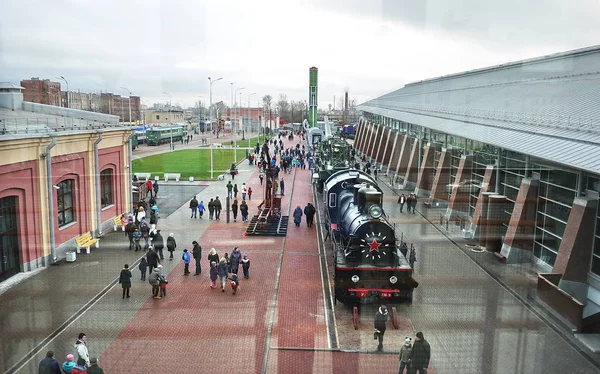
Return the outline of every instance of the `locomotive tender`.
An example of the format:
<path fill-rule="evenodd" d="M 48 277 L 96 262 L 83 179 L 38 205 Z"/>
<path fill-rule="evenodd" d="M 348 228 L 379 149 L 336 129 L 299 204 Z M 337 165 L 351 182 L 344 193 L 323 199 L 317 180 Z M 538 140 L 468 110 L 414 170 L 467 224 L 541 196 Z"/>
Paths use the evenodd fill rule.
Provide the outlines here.
<path fill-rule="evenodd" d="M 337 171 L 325 181 L 324 194 L 327 215 L 326 220 L 332 238 L 335 264 L 335 299 L 346 304 L 393 302 L 412 301 L 413 289 L 419 285 L 412 277 L 415 258 L 414 247 L 409 248 L 403 241 L 398 242 L 394 227 L 386 218 L 383 209 L 383 193 L 376 181 L 370 175 L 355 169 Z"/>

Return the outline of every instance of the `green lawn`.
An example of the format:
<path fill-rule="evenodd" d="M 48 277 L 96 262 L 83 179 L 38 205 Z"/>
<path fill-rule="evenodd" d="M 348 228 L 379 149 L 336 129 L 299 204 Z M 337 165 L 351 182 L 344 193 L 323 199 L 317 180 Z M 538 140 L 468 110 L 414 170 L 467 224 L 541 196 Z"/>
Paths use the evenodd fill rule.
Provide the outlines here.
<path fill-rule="evenodd" d="M 187 180 L 191 175 L 196 180 L 211 180 L 211 153 L 210 149 L 198 149 L 196 150 L 183 150 L 159 154 L 133 160 L 133 173 L 152 173 L 152 178 L 157 175 L 162 179 L 164 173 L 181 173 L 181 180 Z M 234 161 L 233 149 L 213 149 L 213 164 L 214 178 L 228 170 Z M 246 158 L 246 149 L 237 149 L 237 162 Z"/>
<path fill-rule="evenodd" d="M 249 148 L 253 148 L 255 147 L 257 142 L 262 146 L 262 145 L 264 141 L 262 136 L 260 137 L 255 136 L 255 137 L 248 138 L 244 140 L 240 140 L 239 138 L 235 144 L 239 147 L 242 148 L 242 147 L 246 148 L 251 147 Z M 232 141 L 226 141 L 222 143 L 225 146 L 230 146 L 232 145 Z M 204 147 L 209 147 L 209 143 L 208 145 L 204 145 Z M 220 138 L 219 141 L 220 143 Z"/>

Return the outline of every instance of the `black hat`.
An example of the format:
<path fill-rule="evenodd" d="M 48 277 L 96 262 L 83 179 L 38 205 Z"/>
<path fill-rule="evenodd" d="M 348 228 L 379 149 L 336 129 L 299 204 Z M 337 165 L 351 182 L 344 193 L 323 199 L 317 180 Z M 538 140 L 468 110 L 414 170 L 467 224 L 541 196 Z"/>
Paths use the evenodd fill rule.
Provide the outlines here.
<path fill-rule="evenodd" d="M 416 337 L 418 337 L 420 339 L 424 339 L 423 333 L 421 332 L 417 332 Z"/>

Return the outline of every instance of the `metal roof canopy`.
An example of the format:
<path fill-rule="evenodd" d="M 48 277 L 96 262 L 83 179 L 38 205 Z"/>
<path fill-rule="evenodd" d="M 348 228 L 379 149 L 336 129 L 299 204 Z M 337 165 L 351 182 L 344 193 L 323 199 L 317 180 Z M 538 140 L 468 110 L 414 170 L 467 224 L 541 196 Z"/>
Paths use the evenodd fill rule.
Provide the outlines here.
<path fill-rule="evenodd" d="M 449 75 L 408 84 L 404 87 L 357 106 L 359 110 L 426 127 L 433 130 L 478 141 L 572 167 L 587 170 L 600 174 L 600 45 L 586 48 Z"/>

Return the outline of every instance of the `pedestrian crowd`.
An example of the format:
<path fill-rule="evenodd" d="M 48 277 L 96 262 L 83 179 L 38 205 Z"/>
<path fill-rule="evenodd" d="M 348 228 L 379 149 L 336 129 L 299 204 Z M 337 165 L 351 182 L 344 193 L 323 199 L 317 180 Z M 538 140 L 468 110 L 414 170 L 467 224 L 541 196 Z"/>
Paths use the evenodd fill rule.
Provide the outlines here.
<path fill-rule="evenodd" d="M 65 361 L 61 364 L 56 360 L 54 351 L 50 350 L 47 352 L 45 358 L 41 360 L 38 366 L 38 374 L 78 374 L 82 373 L 95 374 L 104 374 L 103 369 L 99 367 L 98 358 L 90 356 L 87 343 L 87 335 L 84 333 L 80 333 L 74 345 L 74 353 L 68 353 L 65 357 Z"/>

